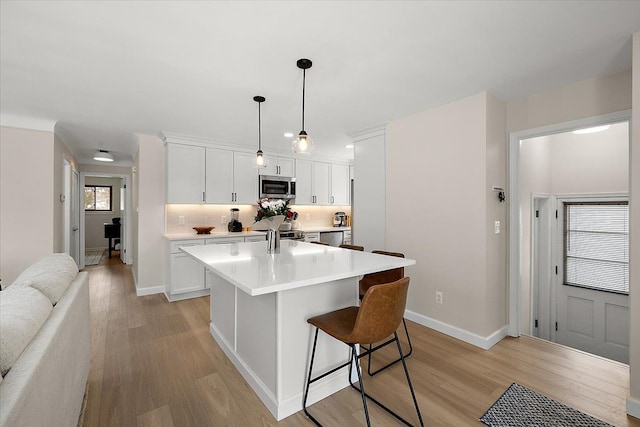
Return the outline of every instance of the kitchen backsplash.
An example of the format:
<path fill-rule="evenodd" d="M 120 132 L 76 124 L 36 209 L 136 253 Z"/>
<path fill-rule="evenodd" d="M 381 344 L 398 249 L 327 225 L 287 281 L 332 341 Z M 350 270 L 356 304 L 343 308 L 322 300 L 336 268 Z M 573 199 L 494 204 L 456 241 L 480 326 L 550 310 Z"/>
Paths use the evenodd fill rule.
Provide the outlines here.
<path fill-rule="evenodd" d="M 253 225 L 257 205 L 226 205 L 204 204 L 171 204 L 165 206 L 165 232 L 168 234 L 195 233 L 192 227 L 197 226 L 214 226 L 218 230 L 225 230 L 230 219 L 230 208 L 239 208 L 239 219 L 245 227 Z M 351 216 L 351 206 L 314 206 L 292 205 L 291 209 L 299 213 L 298 222 L 302 229 L 314 227 L 333 226 L 333 216 L 335 212 L 341 211 Z M 182 216 L 185 224 L 180 224 Z"/>

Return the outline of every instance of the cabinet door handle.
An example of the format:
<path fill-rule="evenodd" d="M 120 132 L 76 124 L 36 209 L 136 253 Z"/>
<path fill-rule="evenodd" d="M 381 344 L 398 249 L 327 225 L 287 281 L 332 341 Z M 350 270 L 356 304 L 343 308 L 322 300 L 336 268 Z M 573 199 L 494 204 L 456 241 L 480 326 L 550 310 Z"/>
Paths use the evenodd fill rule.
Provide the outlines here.
<path fill-rule="evenodd" d="M 334 204 L 335 202 L 335 197 L 333 196 L 331 196 L 331 203 Z"/>
<path fill-rule="evenodd" d="M 206 199 L 205 198 L 205 193 L 203 190 L 202 195 L 202 200 L 204 203 Z"/>

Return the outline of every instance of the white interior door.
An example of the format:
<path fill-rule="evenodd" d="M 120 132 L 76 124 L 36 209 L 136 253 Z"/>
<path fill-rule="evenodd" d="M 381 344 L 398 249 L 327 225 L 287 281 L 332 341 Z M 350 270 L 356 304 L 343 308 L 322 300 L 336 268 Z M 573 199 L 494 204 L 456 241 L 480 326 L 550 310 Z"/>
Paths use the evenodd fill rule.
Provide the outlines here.
<path fill-rule="evenodd" d="M 80 266 L 83 259 L 81 261 L 80 246 L 80 235 L 79 231 L 80 223 L 80 209 L 79 186 L 79 179 L 78 172 L 72 169 L 71 170 L 70 179 L 71 177 L 70 188 L 70 218 L 69 255 L 75 260 L 77 265 Z"/>
<path fill-rule="evenodd" d="M 572 207 L 559 200 L 558 207 L 558 225 L 557 230 L 559 254 L 556 258 L 558 268 L 555 283 L 555 292 L 557 308 L 557 316 L 555 320 L 555 342 L 625 363 L 629 363 L 629 313 L 628 290 L 628 209 L 625 214 L 616 213 L 600 217 L 599 213 L 589 213 L 576 216 L 565 214 Z M 593 204 L 580 205 L 584 210 L 593 209 Z"/>
<path fill-rule="evenodd" d="M 125 178 L 121 178 L 120 191 L 120 216 L 121 220 L 120 239 L 120 258 L 123 263 L 127 264 L 127 259 L 126 255 L 127 251 L 126 249 L 128 245 L 127 237 L 128 219 L 126 215 L 126 206 L 128 205 L 127 196 L 127 189 L 126 182 Z"/>
<path fill-rule="evenodd" d="M 533 195 L 532 201 L 531 224 L 531 306 L 531 327 L 532 335 L 547 340 L 551 340 L 551 313 L 554 301 L 551 295 L 552 287 L 552 259 L 551 228 L 555 223 L 555 218 L 553 198 L 546 195 Z"/>

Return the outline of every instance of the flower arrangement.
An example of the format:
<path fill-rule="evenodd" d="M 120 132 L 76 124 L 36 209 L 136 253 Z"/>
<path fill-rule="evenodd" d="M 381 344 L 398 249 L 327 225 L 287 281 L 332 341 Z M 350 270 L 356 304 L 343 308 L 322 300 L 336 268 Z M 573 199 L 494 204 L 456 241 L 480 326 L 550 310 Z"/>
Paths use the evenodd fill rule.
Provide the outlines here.
<path fill-rule="evenodd" d="M 269 218 L 277 215 L 281 215 L 285 216 L 285 221 L 291 220 L 293 213 L 290 209 L 288 200 L 282 200 L 280 199 L 272 200 L 268 198 L 263 198 L 258 201 L 257 205 L 258 207 L 256 215 L 254 218 L 255 222 L 257 222 L 265 218 Z"/>

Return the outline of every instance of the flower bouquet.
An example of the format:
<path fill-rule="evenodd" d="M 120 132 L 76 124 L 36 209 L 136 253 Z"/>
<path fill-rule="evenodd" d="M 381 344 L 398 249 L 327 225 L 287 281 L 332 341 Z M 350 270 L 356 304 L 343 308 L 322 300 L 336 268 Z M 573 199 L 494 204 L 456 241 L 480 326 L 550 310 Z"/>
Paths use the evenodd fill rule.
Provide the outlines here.
<path fill-rule="evenodd" d="M 268 198 L 264 198 L 259 200 L 257 205 L 258 207 L 256 215 L 254 218 L 255 222 L 252 227 L 255 230 L 262 230 L 271 229 L 278 230 L 284 221 L 290 221 L 293 216 L 293 213 L 289 206 L 289 201 L 278 199 L 272 200 Z"/>

